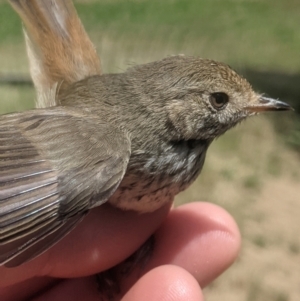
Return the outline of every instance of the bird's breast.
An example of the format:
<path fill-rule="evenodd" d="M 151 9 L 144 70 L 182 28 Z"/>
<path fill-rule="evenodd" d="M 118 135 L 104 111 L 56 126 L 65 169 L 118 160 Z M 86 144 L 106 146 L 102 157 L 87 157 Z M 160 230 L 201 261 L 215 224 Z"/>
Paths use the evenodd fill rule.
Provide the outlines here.
<path fill-rule="evenodd" d="M 209 142 L 203 141 L 178 141 L 166 146 L 163 151 L 148 153 L 139 151 L 132 155 L 127 171 L 120 185 L 114 195 L 110 198 L 109 202 L 119 208 L 126 210 L 132 210 L 140 212 L 151 212 L 156 210 L 165 204 L 172 201 L 176 194 L 186 189 L 197 177 L 200 173 L 204 163 L 206 152 Z"/>

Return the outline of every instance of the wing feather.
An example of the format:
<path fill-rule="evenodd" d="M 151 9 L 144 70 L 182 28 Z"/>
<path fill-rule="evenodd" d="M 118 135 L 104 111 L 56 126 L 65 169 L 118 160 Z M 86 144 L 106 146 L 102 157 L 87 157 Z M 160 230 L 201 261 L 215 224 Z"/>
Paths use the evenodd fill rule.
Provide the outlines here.
<path fill-rule="evenodd" d="M 94 117 L 63 108 L 57 107 L 45 110 L 36 110 L 23 113 L 2 116 L 0 120 L 0 263 L 9 266 L 15 266 L 36 256 L 51 246 L 72 229 L 82 218 L 90 208 L 100 205 L 108 199 L 117 188 L 125 173 L 130 154 L 130 142 L 128 136 L 123 132 L 109 124 L 101 122 Z"/>

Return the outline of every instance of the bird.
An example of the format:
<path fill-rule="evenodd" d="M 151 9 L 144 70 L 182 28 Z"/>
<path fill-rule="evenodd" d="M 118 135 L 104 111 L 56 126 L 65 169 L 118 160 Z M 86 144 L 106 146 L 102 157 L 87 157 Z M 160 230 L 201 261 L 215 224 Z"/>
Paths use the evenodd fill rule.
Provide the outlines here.
<path fill-rule="evenodd" d="M 92 208 L 108 203 L 121 210 L 133 210 L 140 213 L 152 212 L 164 205 L 173 201 L 175 195 L 186 189 L 200 174 L 208 148 L 215 139 L 245 119 L 261 112 L 292 110 L 287 103 L 263 95 L 254 91 L 249 82 L 226 64 L 209 59 L 180 55 L 171 56 L 157 61 L 131 67 L 122 74 L 102 74 L 99 58 L 81 23 L 71 0 L 9 0 L 12 6 L 20 16 L 25 26 L 25 34 L 32 78 L 37 92 L 37 108 L 0 116 L 0 264 L 9 267 L 17 266 L 34 258 L 49 248 L 73 229 Z"/>

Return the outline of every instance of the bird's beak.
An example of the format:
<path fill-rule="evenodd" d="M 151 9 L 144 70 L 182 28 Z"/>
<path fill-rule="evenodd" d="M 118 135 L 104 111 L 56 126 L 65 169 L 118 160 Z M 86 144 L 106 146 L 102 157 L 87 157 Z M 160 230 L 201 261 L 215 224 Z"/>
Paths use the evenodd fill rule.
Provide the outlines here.
<path fill-rule="evenodd" d="M 258 101 L 252 104 L 245 107 L 246 110 L 256 113 L 266 111 L 275 111 L 290 110 L 294 110 L 291 106 L 284 102 L 274 99 L 261 96 L 258 99 Z"/>

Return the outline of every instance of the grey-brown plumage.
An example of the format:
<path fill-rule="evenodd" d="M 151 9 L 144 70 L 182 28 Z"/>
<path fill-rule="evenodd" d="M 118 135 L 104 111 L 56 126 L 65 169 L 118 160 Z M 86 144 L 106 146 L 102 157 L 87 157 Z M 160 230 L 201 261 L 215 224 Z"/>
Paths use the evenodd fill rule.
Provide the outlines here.
<path fill-rule="evenodd" d="M 263 97 L 253 91 L 249 83 L 226 65 L 210 60 L 181 56 L 173 56 L 163 60 L 135 67 L 122 74 L 95 75 L 67 85 L 56 95 L 54 107 L 6 115 L 0 117 L 0 263 L 13 267 L 34 257 L 49 247 L 73 228 L 90 209 L 107 201 L 118 208 L 143 212 L 153 211 L 172 200 L 176 194 L 185 189 L 195 180 L 201 171 L 208 146 L 217 137 L 247 117 L 264 110 L 286 110 L 290 108 L 286 103 Z"/>

